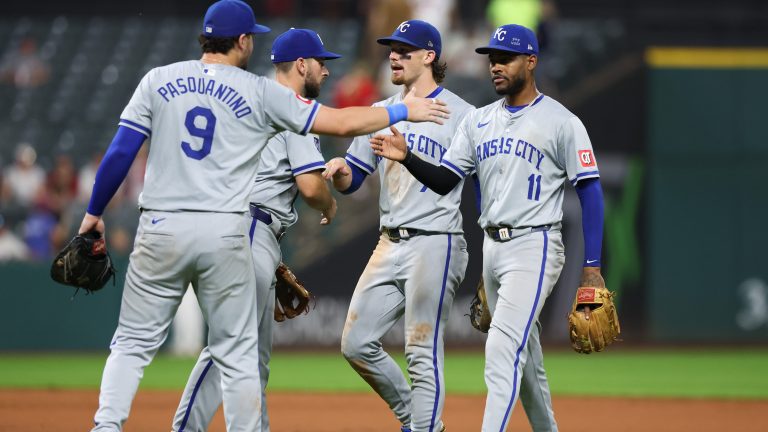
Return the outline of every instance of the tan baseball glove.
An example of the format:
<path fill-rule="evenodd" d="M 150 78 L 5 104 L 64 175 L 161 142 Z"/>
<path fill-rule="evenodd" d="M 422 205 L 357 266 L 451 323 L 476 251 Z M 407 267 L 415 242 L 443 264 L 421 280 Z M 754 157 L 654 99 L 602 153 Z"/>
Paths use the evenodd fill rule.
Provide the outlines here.
<path fill-rule="evenodd" d="M 470 311 L 469 315 L 472 326 L 484 333 L 488 333 L 491 323 L 491 316 L 487 302 L 483 279 L 481 278 L 477 286 L 476 294 L 470 305 Z"/>
<path fill-rule="evenodd" d="M 612 300 L 614 294 L 605 288 L 585 287 L 579 287 L 571 311 L 568 316 L 569 334 L 572 346 L 576 352 L 586 354 L 603 351 L 609 345 L 618 339 L 620 332 L 620 326 L 615 305 Z"/>
<path fill-rule="evenodd" d="M 286 319 L 292 319 L 300 314 L 309 312 L 309 303 L 314 297 L 303 285 L 289 268 L 285 264 L 281 262 L 276 271 L 276 282 L 275 293 L 276 299 L 274 313 L 274 320 L 280 323 Z"/>

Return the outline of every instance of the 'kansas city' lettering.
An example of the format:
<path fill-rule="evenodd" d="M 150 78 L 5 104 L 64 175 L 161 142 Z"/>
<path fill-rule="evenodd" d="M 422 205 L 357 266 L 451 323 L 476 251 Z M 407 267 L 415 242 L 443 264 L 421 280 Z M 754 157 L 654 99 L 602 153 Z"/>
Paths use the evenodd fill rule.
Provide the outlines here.
<path fill-rule="evenodd" d="M 448 150 L 438 142 L 427 136 L 413 133 L 406 133 L 404 136 L 408 144 L 409 149 L 416 152 L 428 155 L 433 159 L 437 161 L 442 161 L 443 156 L 446 152 Z"/>
<path fill-rule="evenodd" d="M 188 93 L 195 93 L 208 95 L 218 99 L 228 106 L 238 119 L 252 113 L 252 109 L 247 103 L 246 99 L 240 95 L 238 91 L 233 88 L 223 84 L 217 84 L 215 80 L 202 77 L 186 77 L 167 82 L 156 90 L 167 102 L 176 97 Z"/>
<path fill-rule="evenodd" d="M 545 157 L 544 153 L 533 145 L 521 139 L 516 140 L 511 137 L 500 137 L 482 143 L 476 146 L 476 158 L 479 163 L 491 157 L 502 155 L 513 155 L 526 161 L 535 166 L 536 170 L 540 170 L 540 166 Z"/>

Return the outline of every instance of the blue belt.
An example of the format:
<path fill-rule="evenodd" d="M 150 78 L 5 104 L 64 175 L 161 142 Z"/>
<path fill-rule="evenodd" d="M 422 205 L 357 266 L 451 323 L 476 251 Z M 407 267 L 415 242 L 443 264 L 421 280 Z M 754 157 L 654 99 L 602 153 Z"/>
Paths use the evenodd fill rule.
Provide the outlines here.
<path fill-rule="evenodd" d="M 254 203 L 249 204 L 249 208 L 251 216 L 259 221 L 264 223 L 270 226 L 273 222 L 271 214 L 262 210 L 257 206 Z"/>

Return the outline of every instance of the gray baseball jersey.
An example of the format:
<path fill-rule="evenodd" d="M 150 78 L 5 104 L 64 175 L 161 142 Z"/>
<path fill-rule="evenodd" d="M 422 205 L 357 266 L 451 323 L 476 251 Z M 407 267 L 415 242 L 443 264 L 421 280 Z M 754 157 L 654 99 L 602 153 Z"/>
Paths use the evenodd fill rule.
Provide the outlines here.
<path fill-rule="evenodd" d="M 562 220 L 562 206 L 565 178 L 575 184 L 581 179 L 598 177 L 599 173 L 589 138 L 581 121 L 558 102 L 542 94 L 537 97 L 530 106 L 512 114 L 505 108 L 502 100 L 478 109 L 466 117 L 459 129 L 453 144 L 441 163 L 462 177 L 476 171 L 481 185 L 481 213 L 479 224 L 484 228 L 492 226 L 527 227 L 555 224 Z"/>
<path fill-rule="evenodd" d="M 303 136 L 288 132 L 283 132 L 271 139 L 261 156 L 258 171 L 253 190 L 250 195 L 250 202 L 257 204 L 261 208 L 268 211 L 279 220 L 283 228 L 291 226 L 299 219 L 294 207 L 294 203 L 298 195 L 298 190 L 294 177 L 305 173 L 325 169 L 325 163 L 320 147 L 320 138 L 314 134 Z"/>
<path fill-rule="evenodd" d="M 435 193 L 419 182 L 399 163 L 377 157 L 370 148 L 369 139 L 372 134 L 355 138 L 351 145 L 346 156 L 347 163 L 354 164 L 370 175 L 379 167 L 381 168 L 380 180 L 381 190 L 379 201 L 380 211 L 380 226 L 389 228 L 404 227 L 436 232 L 455 233 L 463 233 L 462 219 L 459 207 L 461 192 L 460 186 L 444 196 Z M 446 102 L 451 112 L 451 117 L 444 124 L 399 122 L 395 126 L 404 136 L 409 147 L 416 155 L 434 164 L 438 165 L 452 144 L 453 134 L 462 119 L 473 107 L 455 94 L 439 86 L 438 91 L 427 97 L 436 97 Z M 402 102 L 402 93 L 397 94 L 373 106 L 388 106 Z M 391 134 L 388 128 L 378 133 Z"/>
<path fill-rule="evenodd" d="M 381 187 L 380 198 L 381 226 L 389 228 L 407 228 L 431 232 L 395 241 L 383 233 L 357 284 L 350 305 L 342 337 L 342 351 L 352 367 L 366 380 L 385 401 L 404 427 L 414 432 L 439 432 L 442 427 L 442 414 L 445 398 L 445 383 L 443 379 L 443 336 L 456 291 L 464 276 L 468 258 L 459 209 L 461 187 L 444 196 L 438 195 L 417 181 L 401 164 L 377 158 L 372 152 L 367 136 L 354 139 L 346 157 L 347 163 L 353 164 L 370 174 L 379 166 Z M 437 166 L 450 146 L 460 121 L 473 107 L 448 90 L 439 87 L 429 97 L 436 97 L 446 102 L 452 117 L 443 125 L 427 125 L 402 122 L 397 125 L 414 153 Z M 404 377 L 399 365 L 383 350 L 379 340 L 400 318 L 404 316 L 405 346 L 410 382 Z M 403 96 L 397 95 L 375 105 L 384 106 L 400 102 Z M 408 230 L 395 230 L 400 234 Z"/>
<path fill-rule="evenodd" d="M 478 223 L 484 228 L 501 227 L 513 228 L 496 238 L 486 236 L 483 248 L 483 275 L 489 308 L 493 316 L 486 347 L 485 379 L 488 391 L 482 431 L 505 431 L 513 408 L 520 397 L 534 431 L 557 431 L 539 338 L 540 328 L 538 317 L 561 272 L 565 259 L 560 227 L 565 179 L 575 184 L 580 180 L 600 176 L 590 141 L 581 121 L 557 102 L 545 95 L 538 95 L 529 105 L 513 113 L 506 108 L 504 99 L 478 109 L 467 116 L 459 128 L 453 144 L 441 163 L 462 178 L 475 171 L 479 178 L 481 194 L 481 215 Z"/>
<path fill-rule="evenodd" d="M 148 157 L 144 189 L 138 201 L 142 208 L 161 210 L 183 210 L 233 212 L 247 212 L 248 195 L 256 175 L 255 166 L 261 152 L 269 139 L 280 131 L 288 130 L 304 135 L 310 130 L 319 106 L 317 102 L 302 98 L 291 90 L 269 79 L 229 66 L 203 63 L 199 61 L 185 61 L 154 69 L 145 76 L 121 116 L 120 124 L 150 136 L 153 148 Z M 175 127 L 157 128 L 161 123 Z"/>
<path fill-rule="evenodd" d="M 249 224 L 254 232 L 251 218 L 246 216 L 249 192 L 256 175 L 256 163 L 268 139 L 284 129 L 305 135 L 311 127 L 319 106 L 315 101 L 306 100 L 275 82 L 232 66 L 208 64 L 198 61 L 186 61 L 150 70 L 142 80 L 121 116 L 120 125 L 151 137 L 144 189 L 138 203 L 144 209 L 127 273 L 119 322 L 104 372 L 94 431 L 121 430 L 144 369 L 165 339 L 176 309 L 188 285 L 192 284 L 209 327 L 208 348 L 211 359 L 221 373 L 221 394 L 228 431 L 261 430 L 261 387 L 259 373 L 256 276 L 251 257 L 247 255 Z"/>

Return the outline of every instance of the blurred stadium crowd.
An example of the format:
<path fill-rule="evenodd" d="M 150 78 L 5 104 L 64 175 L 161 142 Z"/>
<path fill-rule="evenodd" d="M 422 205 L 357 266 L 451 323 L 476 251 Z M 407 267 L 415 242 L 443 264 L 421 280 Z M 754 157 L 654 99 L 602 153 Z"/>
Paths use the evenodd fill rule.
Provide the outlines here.
<path fill-rule="evenodd" d="M 14 260 L 48 260 L 73 235 L 89 199 L 98 164 L 115 131 L 117 120 L 135 85 L 145 73 L 155 66 L 201 56 L 196 39 L 200 24 L 197 18 L 158 16 L 57 16 L 0 17 L 0 76 L 0 258 L 0 262 Z M 613 42 L 621 40 L 622 28 L 613 21 L 592 22 L 559 20 L 553 0 L 386 0 L 352 1 L 266 0 L 255 6 L 256 13 L 273 29 L 271 34 L 256 38 L 250 71 L 269 76 L 273 73 L 268 53 L 274 37 L 291 27 L 305 27 L 317 30 L 329 48 L 345 56 L 329 64 L 331 75 L 320 101 L 335 106 L 368 105 L 397 91 L 390 83 L 386 49 L 375 43 L 376 38 L 390 33 L 400 22 L 412 18 L 427 20 L 441 31 L 448 76 L 444 85 L 478 107 L 495 99 L 484 60 L 474 54 L 474 48 L 485 43 L 491 30 L 499 24 L 515 22 L 537 29 L 543 53 L 537 80 L 545 92 L 556 97 L 559 89 L 580 76 L 578 53 L 591 52 L 593 60 L 608 56 Z M 138 219 L 137 198 L 142 189 L 146 144 L 104 217 L 110 221 L 107 235 L 111 250 L 118 255 L 129 253 Z M 350 214 L 370 214 L 369 222 L 377 220 L 376 209 L 369 201 L 376 195 L 362 193 L 344 202 Z M 344 153 L 349 142 L 324 138 L 323 151 L 327 159 Z M 304 217 L 300 221 L 314 231 L 317 219 Z M 345 222 L 345 232 L 339 237 L 354 235 L 355 226 Z M 366 182 L 368 187 L 377 188 L 377 182 Z"/>

